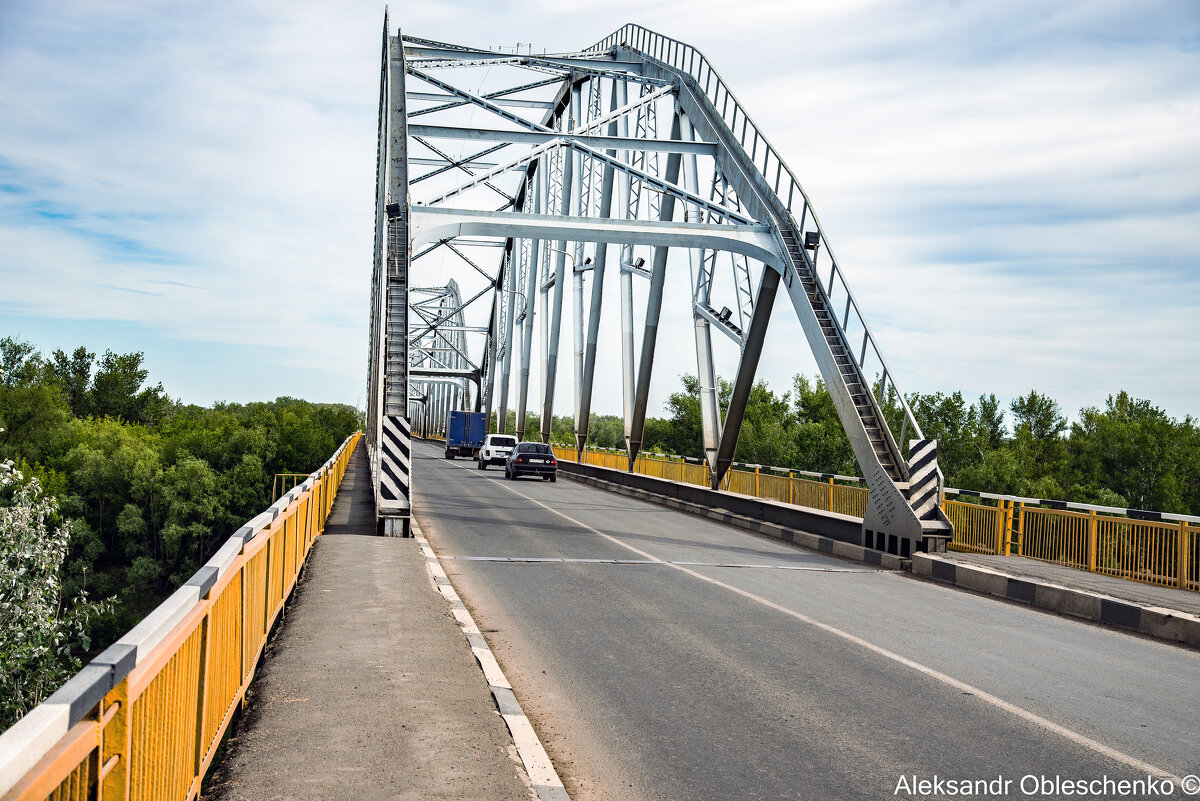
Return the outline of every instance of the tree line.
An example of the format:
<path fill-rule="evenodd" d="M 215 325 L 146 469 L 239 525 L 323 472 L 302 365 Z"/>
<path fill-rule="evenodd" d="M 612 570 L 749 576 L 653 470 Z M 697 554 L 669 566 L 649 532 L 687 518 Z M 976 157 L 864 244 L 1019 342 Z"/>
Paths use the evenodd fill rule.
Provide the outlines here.
<path fill-rule="evenodd" d="M 151 384 L 142 353 L 96 355 L 82 346 L 69 355 L 60 350 L 44 357 L 32 344 L 8 336 L 0 341 L 0 464 L 9 463 L 0 500 L 0 607 L 25 597 L 31 618 L 47 615 L 63 620 L 65 634 L 41 650 L 48 666 L 68 675 L 83 651 L 94 651 L 113 642 L 191 576 L 240 525 L 270 505 L 273 475 L 285 472 L 308 473 L 318 468 L 359 425 L 359 414 L 350 406 L 313 403 L 286 397 L 262 403 L 216 403 L 209 409 L 172 400 L 159 382 Z M 9 622 L 0 624 L 0 697 L 24 664 L 35 631 Z M 59 583 L 55 601 L 28 605 L 29 570 L 52 574 Z M 0 709 L 0 729 L 15 718 L 13 709 Z M 59 555 L 45 543 L 62 541 Z"/>
<path fill-rule="evenodd" d="M 1068 422 L 1058 401 L 1033 389 L 1005 406 L 991 393 L 969 403 L 960 392 L 913 393 L 904 397 L 926 437 L 939 440 L 939 462 L 950 487 L 986 492 L 1187 514 L 1200 514 L 1200 429 L 1193 418 L 1174 419 L 1148 400 L 1135 398 L 1123 390 L 1107 397 L 1104 406 L 1081 408 L 1076 422 Z M 778 394 L 761 380 L 752 387 L 734 459 L 747 463 L 848 475 L 862 475 L 827 389 L 820 379 L 796 374 L 791 391 Z M 666 416 L 646 419 L 642 451 L 703 458 L 699 384 L 696 376 L 684 374 L 681 389 L 670 395 L 665 405 Z M 588 443 L 594 447 L 625 448 L 623 421 L 616 415 L 592 415 Z M 893 392 L 881 405 L 899 443 L 902 415 L 899 398 Z M 573 423 L 569 415 L 553 419 L 551 440 L 574 445 Z M 727 409 L 733 385 L 721 378 L 717 392 L 722 410 Z M 536 417 L 527 430 L 537 432 Z"/>

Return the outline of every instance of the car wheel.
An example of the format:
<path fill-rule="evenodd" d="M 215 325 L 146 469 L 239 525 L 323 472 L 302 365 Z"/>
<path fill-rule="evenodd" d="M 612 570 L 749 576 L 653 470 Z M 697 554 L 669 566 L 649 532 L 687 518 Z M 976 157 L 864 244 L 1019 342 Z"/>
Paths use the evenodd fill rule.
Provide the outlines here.
<path fill-rule="evenodd" d="M 556 482 L 556 475 L 551 475 L 549 478 L 549 479 L 552 483 Z"/>

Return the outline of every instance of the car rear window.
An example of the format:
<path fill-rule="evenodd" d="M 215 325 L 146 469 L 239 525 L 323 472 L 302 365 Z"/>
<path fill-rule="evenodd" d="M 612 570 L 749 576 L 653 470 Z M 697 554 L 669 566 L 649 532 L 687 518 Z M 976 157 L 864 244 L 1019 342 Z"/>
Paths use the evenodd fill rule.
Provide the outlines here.
<path fill-rule="evenodd" d="M 522 443 L 517 446 L 517 451 L 525 453 L 552 454 L 552 450 L 549 445 L 542 443 Z"/>
<path fill-rule="evenodd" d="M 493 436 L 491 439 L 491 445 L 498 447 L 511 447 L 516 444 L 516 440 L 514 437 L 502 436 Z"/>

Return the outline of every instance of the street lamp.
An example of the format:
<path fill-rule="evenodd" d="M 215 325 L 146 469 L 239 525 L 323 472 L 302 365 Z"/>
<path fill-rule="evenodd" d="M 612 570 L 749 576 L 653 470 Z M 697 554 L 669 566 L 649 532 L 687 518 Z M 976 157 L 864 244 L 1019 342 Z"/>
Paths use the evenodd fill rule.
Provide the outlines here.
<path fill-rule="evenodd" d="M 592 257 L 586 257 L 581 265 L 577 265 L 574 256 L 566 250 L 552 247 L 549 247 L 549 251 L 561 253 L 572 261 L 572 273 L 579 271 L 581 267 L 586 267 L 592 264 Z"/>

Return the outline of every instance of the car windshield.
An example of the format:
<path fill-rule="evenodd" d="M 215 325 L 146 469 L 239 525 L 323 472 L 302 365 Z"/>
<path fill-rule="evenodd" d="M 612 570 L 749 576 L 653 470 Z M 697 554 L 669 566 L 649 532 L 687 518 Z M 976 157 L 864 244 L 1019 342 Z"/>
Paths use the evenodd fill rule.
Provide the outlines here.
<path fill-rule="evenodd" d="M 495 436 L 491 438 L 491 444 L 496 447 L 511 447 L 516 444 L 516 440 L 514 437 L 500 436 Z"/>
<path fill-rule="evenodd" d="M 542 443 L 522 443 L 517 448 L 518 452 L 528 453 L 547 454 L 551 454 L 552 450 L 549 445 Z"/>

